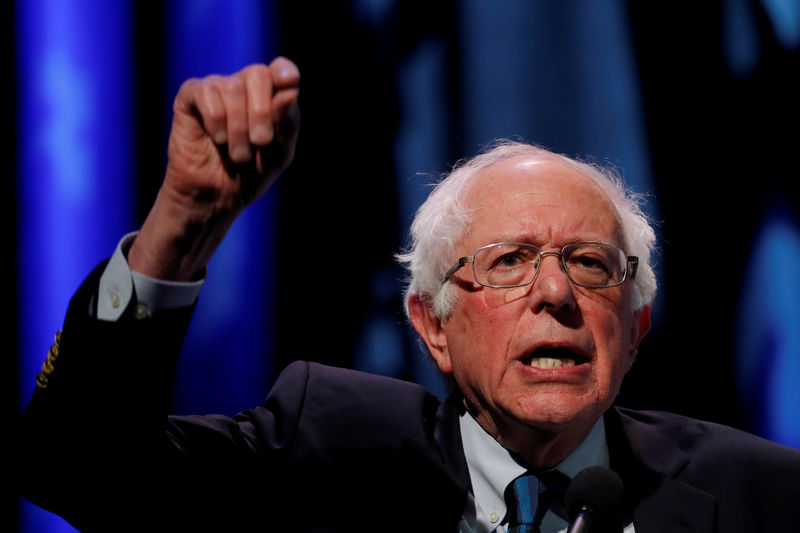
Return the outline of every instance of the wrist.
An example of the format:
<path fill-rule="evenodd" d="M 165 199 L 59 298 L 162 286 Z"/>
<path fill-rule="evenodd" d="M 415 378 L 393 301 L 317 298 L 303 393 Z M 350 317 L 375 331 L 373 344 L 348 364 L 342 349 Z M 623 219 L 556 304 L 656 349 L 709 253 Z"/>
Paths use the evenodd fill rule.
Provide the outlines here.
<path fill-rule="evenodd" d="M 186 198 L 163 187 L 128 253 L 128 263 L 131 270 L 153 278 L 171 281 L 193 281 L 201 278 L 208 262 L 236 218 L 236 209 L 222 209 L 210 203 Z"/>

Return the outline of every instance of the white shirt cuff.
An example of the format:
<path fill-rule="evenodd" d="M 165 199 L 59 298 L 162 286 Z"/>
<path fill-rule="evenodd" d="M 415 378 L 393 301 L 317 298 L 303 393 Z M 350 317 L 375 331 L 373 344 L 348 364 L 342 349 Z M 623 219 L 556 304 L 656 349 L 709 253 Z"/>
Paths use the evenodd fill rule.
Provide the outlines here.
<path fill-rule="evenodd" d="M 98 294 L 97 318 L 106 321 L 117 321 L 136 294 L 137 303 L 136 316 L 141 319 L 157 311 L 191 306 L 196 300 L 204 280 L 185 282 L 159 280 L 130 270 L 125 253 L 139 232 L 134 232 L 126 235 L 121 239 L 117 247 L 100 279 Z"/>

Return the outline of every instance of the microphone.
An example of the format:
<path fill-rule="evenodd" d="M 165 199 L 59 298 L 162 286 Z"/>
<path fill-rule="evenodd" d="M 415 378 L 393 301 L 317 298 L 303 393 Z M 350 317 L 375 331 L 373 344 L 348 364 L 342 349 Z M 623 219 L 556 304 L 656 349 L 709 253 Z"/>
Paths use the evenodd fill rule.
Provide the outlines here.
<path fill-rule="evenodd" d="M 565 494 L 565 502 L 570 522 L 568 533 L 588 533 L 596 522 L 615 518 L 623 493 L 623 484 L 621 478 L 609 468 L 600 466 L 593 466 L 581 470 L 570 483 Z"/>

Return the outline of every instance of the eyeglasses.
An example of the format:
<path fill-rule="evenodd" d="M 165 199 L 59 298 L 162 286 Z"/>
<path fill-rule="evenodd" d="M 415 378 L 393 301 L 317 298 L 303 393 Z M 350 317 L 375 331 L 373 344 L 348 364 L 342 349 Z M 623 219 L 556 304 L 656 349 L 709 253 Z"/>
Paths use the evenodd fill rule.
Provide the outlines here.
<path fill-rule="evenodd" d="M 532 244 L 512 242 L 500 242 L 478 248 L 472 256 L 461 257 L 458 261 L 445 275 L 442 282 L 442 286 L 465 264 L 472 263 L 475 281 L 482 286 L 497 288 L 510 288 L 528 285 L 534 281 L 544 256 L 555 255 L 561 259 L 562 267 L 573 284 L 589 288 L 605 288 L 618 286 L 630 279 L 634 279 L 638 264 L 638 256 L 629 256 L 620 248 L 614 245 L 600 242 L 580 242 L 568 244 L 559 251 L 544 251 Z"/>

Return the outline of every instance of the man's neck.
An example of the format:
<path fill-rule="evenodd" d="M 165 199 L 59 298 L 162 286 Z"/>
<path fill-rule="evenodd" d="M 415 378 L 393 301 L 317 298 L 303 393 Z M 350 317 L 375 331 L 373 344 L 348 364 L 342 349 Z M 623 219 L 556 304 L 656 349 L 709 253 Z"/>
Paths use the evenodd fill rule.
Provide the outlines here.
<path fill-rule="evenodd" d="M 497 421 L 487 416 L 480 416 L 486 412 L 477 414 L 473 412 L 473 416 L 483 429 L 505 448 L 515 456 L 518 461 L 533 470 L 547 470 L 562 462 L 576 449 L 589 433 L 597 420 L 592 420 L 585 424 L 575 424 L 566 428 L 544 428 L 527 425 L 514 421 Z"/>

